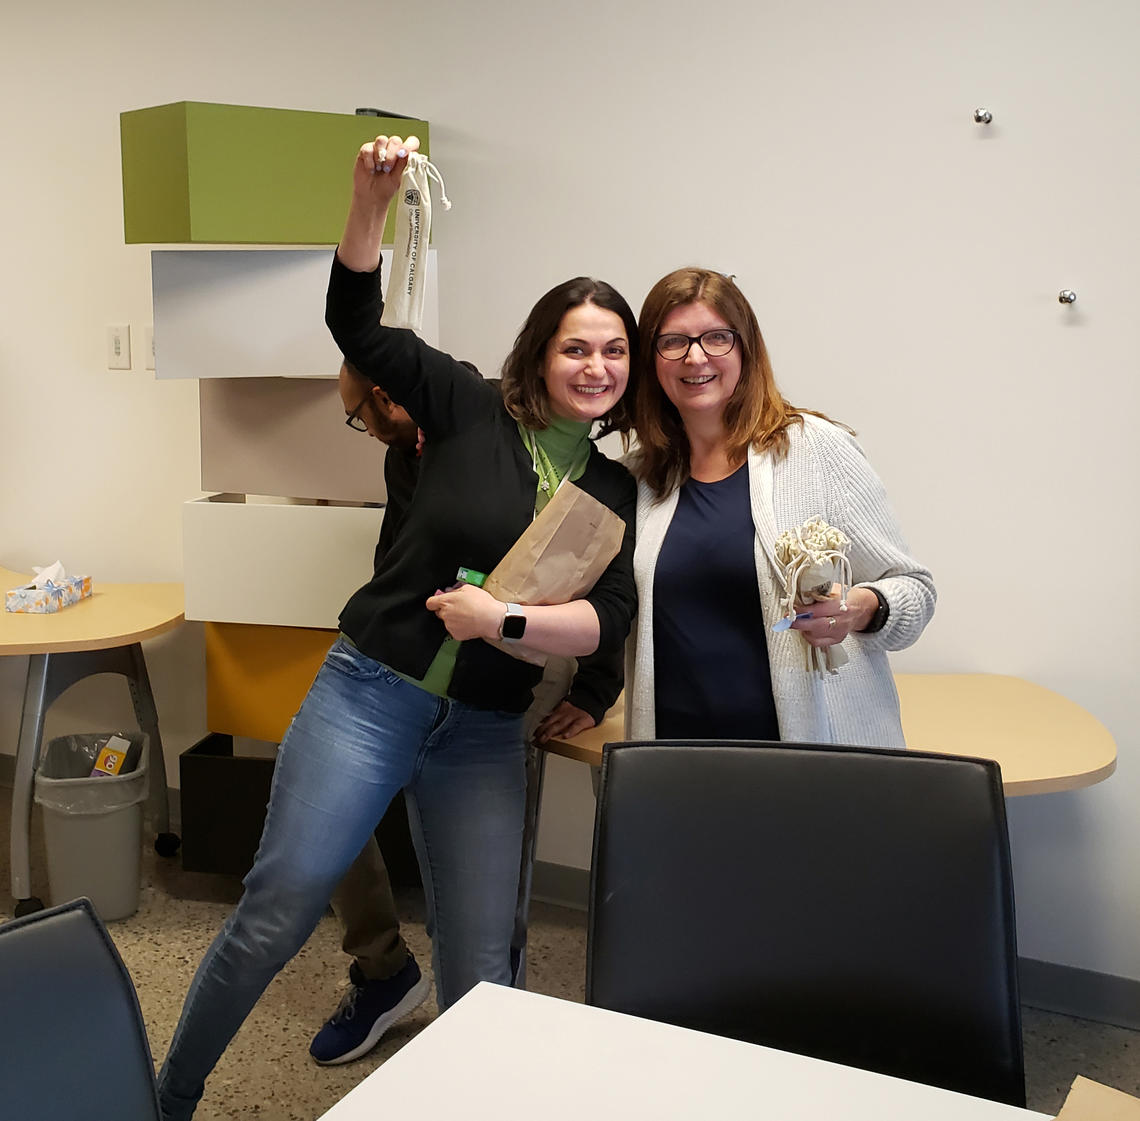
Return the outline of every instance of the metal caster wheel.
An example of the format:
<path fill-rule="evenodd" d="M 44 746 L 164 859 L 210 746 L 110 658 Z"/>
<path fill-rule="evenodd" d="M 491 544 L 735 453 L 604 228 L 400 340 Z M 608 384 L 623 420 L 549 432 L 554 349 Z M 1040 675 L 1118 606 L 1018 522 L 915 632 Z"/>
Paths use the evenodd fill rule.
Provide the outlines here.
<path fill-rule="evenodd" d="M 154 846 L 156 853 L 161 856 L 168 858 L 174 856 L 180 846 L 180 837 L 176 834 L 167 832 L 158 834 L 155 839 Z"/>
<path fill-rule="evenodd" d="M 18 918 L 42 910 L 44 905 L 38 897 L 30 897 L 23 899 L 17 900 L 14 912 L 14 917 Z"/>

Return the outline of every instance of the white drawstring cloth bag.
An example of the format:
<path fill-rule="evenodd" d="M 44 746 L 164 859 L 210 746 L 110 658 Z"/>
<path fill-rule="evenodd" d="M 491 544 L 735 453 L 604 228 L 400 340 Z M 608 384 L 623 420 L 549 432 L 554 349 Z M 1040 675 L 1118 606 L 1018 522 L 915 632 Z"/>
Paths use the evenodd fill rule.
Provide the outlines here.
<path fill-rule="evenodd" d="M 847 594 L 851 586 L 852 572 L 847 552 L 852 542 L 840 529 L 830 526 L 821 516 L 809 519 L 801 526 L 785 532 L 777 539 L 774 549 L 786 595 L 781 600 L 782 620 L 774 626 L 773 630 L 784 630 L 796 619 L 795 602 L 809 604 L 829 599 L 834 583 L 840 586 L 840 611 L 847 611 Z M 805 669 L 818 675 L 835 674 L 849 659 L 841 644 L 821 649 L 809 645 L 801 634 L 805 655 Z"/>
<path fill-rule="evenodd" d="M 394 238 L 395 242 L 381 322 L 386 326 L 408 328 L 419 333 L 422 325 L 425 287 L 424 273 L 426 266 L 431 224 L 430 180 L 434 178 L 439 185 L 441 202 L 445 211 L 451 208 L 442 177 L 433 164 L 422 154 L 414 152 L 409 155 L 394 202 L 397 206 Z"/>

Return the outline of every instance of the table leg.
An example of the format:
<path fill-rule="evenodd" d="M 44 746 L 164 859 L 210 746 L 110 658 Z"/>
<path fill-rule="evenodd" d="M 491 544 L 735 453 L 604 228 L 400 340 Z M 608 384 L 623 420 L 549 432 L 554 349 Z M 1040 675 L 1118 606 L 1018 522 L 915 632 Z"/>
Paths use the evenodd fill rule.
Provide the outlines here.
<path fill-rule="evenodd" d="M 11 889 L 18 915 L 39 909 L 42 904 L 31 897 L 29 848 L 30 840 L 30 822 L 34 776 L 38 761 L 46 709 L 49 702 L 47 696 L 49 654 L 32 654 L 29 658 L 17 747 L 11 811 L 10 837 Z"/>
<path fill-rule="evenodd" d="M 511 961 L 514 987 L 526 989 L 526 951 L 529 910 L 546 760 L 546 753 L 532 744 L 527 747 L 526 780 L 526 802 L 518 900 L 511 946 Z"/>
<path fill-rule="evenodd" d="M 168 791 L 165 762 L 156 708 L 141 646 L 136 643 L 126 649 L 129 666 L 127 676 L 132 702 L 139 727 L 148 735 L 149 743 L 148 765 L 150 773 L 150 805 L 158 838 L 155 845 L 161 855 L 173 855 L 179 840 L 170 833 Z M 164 852 L 162 846 L 171 844 L 171 838 L 174 846 L 170 852 Z"/>

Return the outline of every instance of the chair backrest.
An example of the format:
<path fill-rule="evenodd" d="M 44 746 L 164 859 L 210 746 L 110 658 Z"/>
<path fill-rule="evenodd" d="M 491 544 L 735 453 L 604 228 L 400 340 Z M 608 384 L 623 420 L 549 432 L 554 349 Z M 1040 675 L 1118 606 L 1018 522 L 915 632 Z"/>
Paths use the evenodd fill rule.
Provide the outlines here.
<path fill-rule="evenodd" d="M 0 1017 L 0 1115 L 16 1118 L 81 1118 L 85 1121 L 156 1121 L 160 1117 L 153 1064 L 137 996 L 125 966 L 89 900 L 83 898 L 0 925 L 0 991 L 5 1012 Z"/>
<path fill-rule="evenodd" d="M 996 762 L 904 751 L 791 744 L 658 741 L 606 745 L 595 827 L 588 936 L 586 999 L 589 1004 L 861 1067 L 1008 1103 L 1025 1105 L 1011 864 L 1000 772 Z"/>

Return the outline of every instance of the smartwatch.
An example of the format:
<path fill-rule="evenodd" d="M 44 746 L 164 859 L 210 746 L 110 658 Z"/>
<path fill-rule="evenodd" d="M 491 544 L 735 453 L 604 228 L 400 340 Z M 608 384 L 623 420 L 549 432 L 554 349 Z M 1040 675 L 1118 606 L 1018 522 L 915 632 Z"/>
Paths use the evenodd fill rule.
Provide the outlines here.
<path fill-rule="evenodd" d="M 873 585 L 861 585 L 872 592 L 878 600 L 878 605 L 869 623 L 860 633 L 869 634 L 878 632 L 883 628 L 889 618 L 890 610 L 888 602 L 883 594 Z"/>
<path fill-rule="evenodd" d="M 525 633 L 527 619 L 518 604 L 506 603 L 506 611 L 499 628 L 499 637 L 506 641 L 517 641 L 522 639 Z"/>

